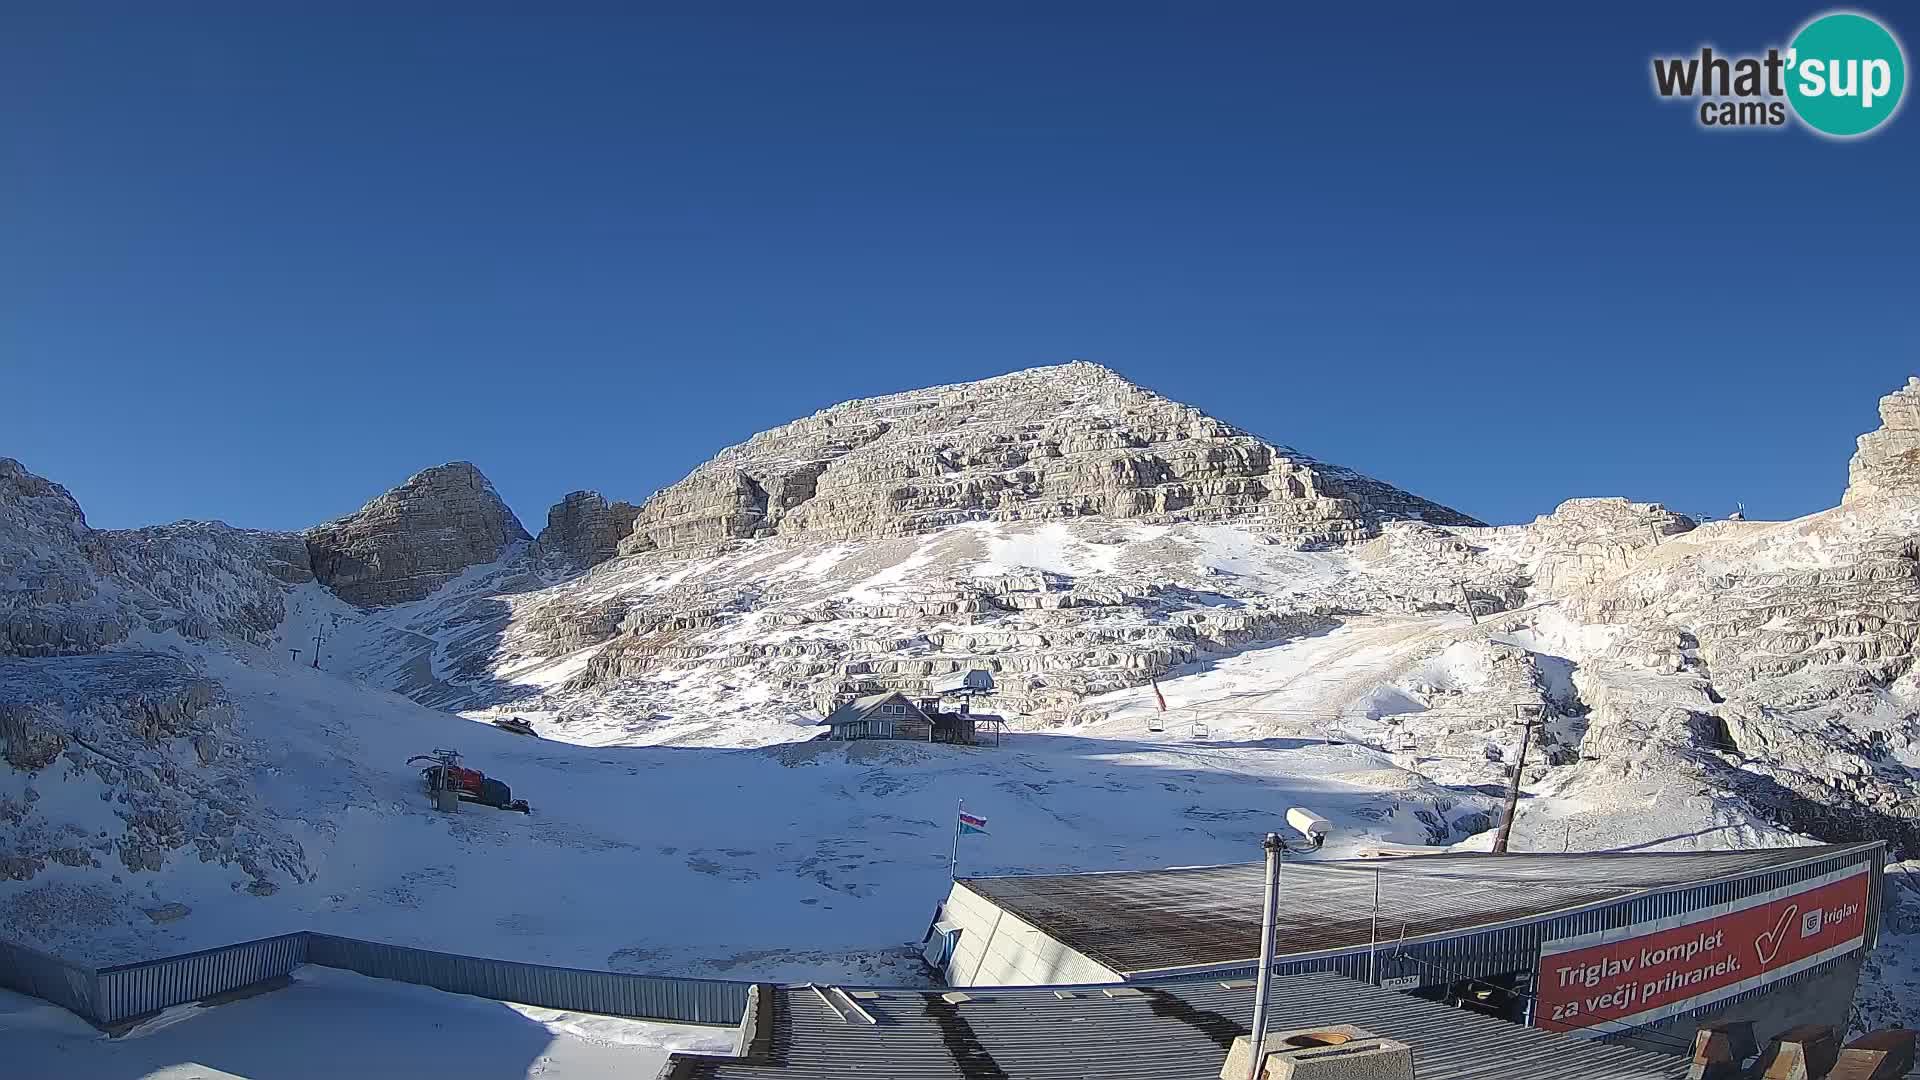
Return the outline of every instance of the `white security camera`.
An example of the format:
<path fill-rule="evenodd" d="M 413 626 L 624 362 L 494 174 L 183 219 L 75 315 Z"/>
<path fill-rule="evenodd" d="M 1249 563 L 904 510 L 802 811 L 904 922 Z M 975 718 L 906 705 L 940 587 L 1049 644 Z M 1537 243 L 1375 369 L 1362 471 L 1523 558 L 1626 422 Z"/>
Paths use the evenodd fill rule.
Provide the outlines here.
<path fill-rule="evenodd" d="M 1303 807 L 1292 807 L 1287 812 L 1286 819 L 1289 825 L 1308 839 L 1316 848 L 1320 846 L 1331 831 L 1333 825 L 1328 820 Z"/>

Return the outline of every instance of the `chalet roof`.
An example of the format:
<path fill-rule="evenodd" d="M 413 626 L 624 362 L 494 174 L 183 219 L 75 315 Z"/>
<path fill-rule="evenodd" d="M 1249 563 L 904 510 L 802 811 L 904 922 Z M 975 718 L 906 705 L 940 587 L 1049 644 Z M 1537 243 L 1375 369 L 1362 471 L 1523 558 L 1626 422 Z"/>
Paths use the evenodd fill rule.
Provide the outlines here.
<path fill-rule="evenodd" d="M 888 691 L 857 697 L 841 705 L 819 722 L 817 726 L 828 726 L 854 722 L 866 719 L 880 706 L 897 698 L 906 704 L 916 713 L 921 713 L 920 709 L 898 691 Z"/>

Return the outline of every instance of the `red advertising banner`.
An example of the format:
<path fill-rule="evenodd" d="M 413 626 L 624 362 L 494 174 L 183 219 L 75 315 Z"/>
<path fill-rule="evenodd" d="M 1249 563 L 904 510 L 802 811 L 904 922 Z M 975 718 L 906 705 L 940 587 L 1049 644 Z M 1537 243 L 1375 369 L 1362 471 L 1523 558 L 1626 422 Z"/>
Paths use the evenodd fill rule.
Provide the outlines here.
<path fill-rule="evenodd" d="M 1855 948 L 1865 940 L 1870 881 L 1869 868 L 1863 866 L 1797 886 L 1737 902 L 1735 910 L 1708 911 L 1657 922 L 1610 932 L 1616 939 L 1587 944 L 1599 934 L 1543 944 L 1535 1010 L 1535 1026 L 1568 1032 L 1603 1024 L 1615 1029 L 1621 1022 L 1643 1023 L 1765 984 Z"/>

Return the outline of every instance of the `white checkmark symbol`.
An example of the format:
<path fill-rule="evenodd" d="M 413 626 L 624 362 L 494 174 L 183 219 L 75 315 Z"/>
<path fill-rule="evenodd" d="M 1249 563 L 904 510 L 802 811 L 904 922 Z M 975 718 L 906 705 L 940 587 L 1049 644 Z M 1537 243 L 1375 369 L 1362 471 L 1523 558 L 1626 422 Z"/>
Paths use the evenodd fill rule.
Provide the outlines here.
<path fill-rule="evenodd" d="M 1783 933 L 1798 911 L 1797 904 L 1790 906 L 1783 912 L 1772 931 L 1760 935 L 1755 942 L 1756 952 L 1763 967 L 1771 964 L 1777 955 L 1783 942 Z"/>

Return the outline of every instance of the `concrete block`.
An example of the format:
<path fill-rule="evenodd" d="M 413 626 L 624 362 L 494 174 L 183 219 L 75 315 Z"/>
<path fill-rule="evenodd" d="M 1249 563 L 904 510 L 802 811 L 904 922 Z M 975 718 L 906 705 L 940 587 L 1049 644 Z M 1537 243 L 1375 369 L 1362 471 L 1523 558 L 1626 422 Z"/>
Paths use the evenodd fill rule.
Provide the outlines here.
<path fill-rule="evenodd" d="M 1415 1080 L 1411 1046 L 1351 1025 L 1327 1025 L 1321 1027 L 1270 1032 L 1262 1048 L 1263 1066 L 1259 1080 Z M 1237 1037 L 1220 1072 L 1221 1080 L 1247 1080 L 1252 1059 L 1251 1037 Z"/>

